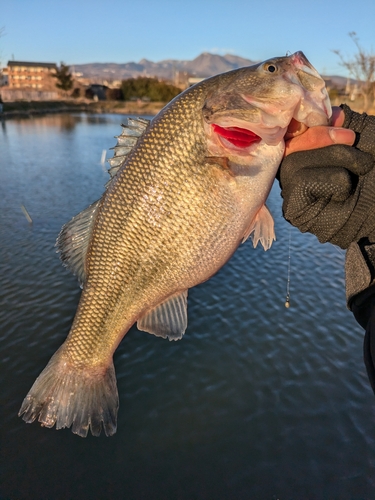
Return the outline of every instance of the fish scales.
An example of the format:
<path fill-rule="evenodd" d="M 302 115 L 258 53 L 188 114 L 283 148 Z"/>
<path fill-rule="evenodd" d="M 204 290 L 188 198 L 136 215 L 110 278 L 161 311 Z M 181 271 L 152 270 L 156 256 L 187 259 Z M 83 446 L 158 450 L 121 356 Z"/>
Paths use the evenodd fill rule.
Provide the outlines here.
<path fill-rule="evenodd" d="M 64 261 L 83 281 L 83 291 L 69 335 L 34 384 L 22 405 L 20 413 L 27 422 L 37 419 L 46 427 L 71 427 L 76 434 L 86 436 L 89 428 L 94 435 L 99 435 L 102 427 L 108 436 L 116 431 L 118 399 L 112 356 L 121 339 L 136 321 L 139 328 L 159 336 L 176 340 L 184 334 L 187 323 L 187 290 L 208 279 L 224 265 L 242 241 L 253 233 L 254 247 L 259 239 L 267 250 L 274 238 L 272 217 L 264 205 L 284 150 L 283 137 L 292 117 L 308 125 L 327 124 L 330 108 L 323 81 L 301 52 L 288 57 L 274 59 L 253 67 L 237 70 L 205 80 L 178 96 L 157 115 L 150 125 L 133 123 L 128 135 L 139 139 L 109 183 L 103 197 L 63 227 L 58 240 L 58 247 Z M 125 126 L 118 148 L 127 142 Z M 115 149 L 115 155 L 125 152 Z"/>
<path fill-rule="evenodd" d="M 88 341 L 88 349 L 93 356 L 95 349 L 104 349 L 103 343 L 110 348 L 108 356 L 112 355 L 113 345 L 124 328 L 124 317 L 131 325 L 139 313 L 140 303 L 134 299 L 139 295 L 142 302 L 142 310 L 155 306 L 161 296 L 169 295 L 174 280 L 177 290 L 192 287 L 195 283 L 198 257 L 198 273 L 204 272 L 207 278 L 213 273 L 211 264 L 215 248 L 220 245 L 223 235 L 217 229 L 232 217 L 233 209 L 224 184 L 219 190 L 212 167 L 208 166 L 208 175 L 203 175 L 199 159 L 207 155 L 204 137 L 198 125 L 194 126 L 194 113 L 186 117 L 186 111 L 200 104 L 194 92 L 187 96 L 187 103 L 182 103 L 185 113 L 184 120 L 179 119 L 181 113 L 180 108 L 170 110 L 159 127 L 157 123 L 143 139 L 141 153 L 133 155 L 110 190 L 102 206 L 88 258 L 88 279 L 86 293 L 89 306 L 84 302 L 78 311 L 77 323 L 67 344 L 68 349 L 72 344 L 70 358 L 81 361 L 81 353 L 75 350 L 75 339 L 89 328 L 91 333 Z M 172 153 L 164 150 L 162 158 L 158 157 L 160 140 L 165 140 L 169 130 L 178 131 Z M 211 239 L 211 232 L 214 236 L 214 243 L 205 256 L 195 255 L 190 248 L 195 248 L 194 240 Z M 103 311 L 112 313 L 112 320 L 105 327 Z M 191 234 L 191 225 L 202 228 L 198 233 Z M 130 204 L 132 209 L 132 216 L 122 210 Z M 189 119 L 189 134 L 185 130 L 185 118 Z M 113 262 L 118 263 L 117 273 L 113 274 Z M 86 362 L 91 363 L 86 350 L 83 355 Z M 185 273 L 185 282 L 181 282 L 182 269 Z M 199 131 L 202 137 L 201 142 L 196 141 Z M 143 198 L 136 193 L 140 188 L 143 193 Z M 95 290 L 92 298 L 90 293 L 91 286 Z M 104 280 L 103 276 L 111 276 L 110 280 Z M 109 331 L 103 336 L 103 327 Z M 117 228 L 116 232 L 112 231 L 113 224 Z M 188 171 L 189 175 L 184 175 L 184 170 Z M 215 218 L 210 217 L 215 212 Z M 100 266 L 95 265 L 100 260 Z"/>

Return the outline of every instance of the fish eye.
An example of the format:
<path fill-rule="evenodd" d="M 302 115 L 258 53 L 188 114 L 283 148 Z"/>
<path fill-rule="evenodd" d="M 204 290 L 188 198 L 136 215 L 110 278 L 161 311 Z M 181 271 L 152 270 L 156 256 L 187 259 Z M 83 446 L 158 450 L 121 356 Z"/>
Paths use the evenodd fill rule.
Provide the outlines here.
<path fill-rule="evenodd" d="M 274 64 L 266 64 L 264 68 L 264 69 L 270 73 L 274 73 L 275 72 L 277 68 L 276 67 Z"/>
<path fill-rule="evenodd" d="M 272 73 L 276 71 L 277 69 L 276 65 L 271 63 L 267 63 L 264 65 L 264 69 L 269 72 Z"/>

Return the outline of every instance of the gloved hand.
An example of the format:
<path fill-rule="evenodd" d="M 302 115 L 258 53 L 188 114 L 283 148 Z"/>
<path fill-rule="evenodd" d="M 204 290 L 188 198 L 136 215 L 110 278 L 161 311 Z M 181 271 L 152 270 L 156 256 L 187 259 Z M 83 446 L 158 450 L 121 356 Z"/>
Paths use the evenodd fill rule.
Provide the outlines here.
<path fill-rule="evenodd" d="M 375 117 L 353 112 L 348 106 L 342 105 L 346 120 L 341 125 L 354 131 L 356 136 L 353 146 L 337 145 L 308 150 L 304 147 L 284 159 L 279 170 L 279 178 L 284 199 L 283 210 L 285 218 L 304 232 L 309 231 L 316 235 L 321 242 L 329 241 L 343 248 L 348 248 L 345 265 L 347 302 L 357 321 L 366 331 L 364 341 L 364 359 L 370 384 L 375 394 L 375 197 Z M 332 144 L 326 132 L 326 139 L 317 134 L 311 148 Z"/>
<path fill-rule="evenodd" d="M 364 360 L 368 376 L 370 383 L 375 394 L 375 244 L 371 244 L 365 237 L 357 243 L 352 243 L 349 247 L 346 256 L 346 263 L 345 267 L 346 275 L 346 283 L 347 301 L 349 309 L 351 309 L 357 321 L 366 331 L 364 341 Z"/>
<path fill-rule="evenodd" d="M 337 144 L 327 147 L 293 153 L 283 159 L 279 171 L 279 179 L 282 191 L 284 218 L 303 232 L 310 232 L 316 235 L 320 242 L 330 242 L 346 249 L 353 241 L 357 241 L 366 236 L 371 242 L 375 242 L 375 171 L 374 167 L 375 153 L 375 116 L 353 112 L 348 106 L 343 105 L 345 120 L 343 126 L 352 130 L 356 133 L 355 147 Z"/>

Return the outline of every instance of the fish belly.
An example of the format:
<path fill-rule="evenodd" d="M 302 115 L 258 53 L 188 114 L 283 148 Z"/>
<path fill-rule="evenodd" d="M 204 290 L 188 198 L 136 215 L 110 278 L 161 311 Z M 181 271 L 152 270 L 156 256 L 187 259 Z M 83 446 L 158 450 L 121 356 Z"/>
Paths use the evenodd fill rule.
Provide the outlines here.
<path fill-rule="evenodd" d="M 122 188 L 104 202 L 89 254 L 89 272 L 75 320 L 65 345 L 70 360 L 79 365 L 105 364 L 111 362 L 113 352 L 132 324 L 149 311 L 176 293 L 180 293 L 208 279 L 220 269 L 235 251 L 244 236 L 245 231 L 258 207 L 253 207 L 253 215 L 248 209 L 251 204 L 243 201 L 244 195 L 234 179 L 210 164 L 206 171 L 202 165 L 199 177 L 190 176 L 176 189 L 176 183 L 169 182 L 174 188 L 170 190 L 165 189 L 165 179 L 156 181 L 144 191 L 132 208 L 132 213 L 124 217 L 125 207 L 121 206 Z M 117 229 L 109 233 L 107 227 L 112 227 Z M 122 185 L 128 187 L 128 182 Z"/>

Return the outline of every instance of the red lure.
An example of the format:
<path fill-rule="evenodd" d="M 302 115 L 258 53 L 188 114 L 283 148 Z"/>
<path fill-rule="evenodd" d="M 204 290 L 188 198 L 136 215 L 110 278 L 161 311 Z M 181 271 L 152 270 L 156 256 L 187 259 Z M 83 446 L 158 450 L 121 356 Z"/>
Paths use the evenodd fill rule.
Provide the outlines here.
<path fill-rule="evenodd" d="M 218 125 L 214 124 L 212 126 L 215 133 L 223 137 L 235 146 L 241 148 L 247 148 L 252 144 L 261 140 L 259 136 L 252 132 L 248 130 L 236 127 L 224 128 Z"/>

